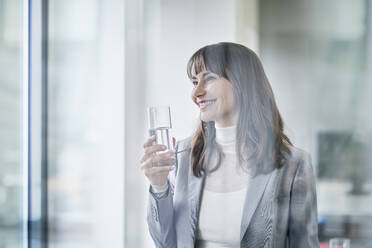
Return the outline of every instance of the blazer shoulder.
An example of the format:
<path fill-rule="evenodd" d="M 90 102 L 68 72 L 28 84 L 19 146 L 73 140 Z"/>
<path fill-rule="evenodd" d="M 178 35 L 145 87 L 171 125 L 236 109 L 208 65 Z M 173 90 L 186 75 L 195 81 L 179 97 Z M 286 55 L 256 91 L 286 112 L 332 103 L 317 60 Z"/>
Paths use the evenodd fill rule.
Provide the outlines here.
<path fill-rule="evenodd" d="M 313 173 L 313 169 L 311 157 L 309 153 L 297 147 L 292 146 L 290 147 L 291 153 L 291 155 L 288 161 L 289 164 L 292 169 L 293 170 L 298 172 L 299 171 L 303 173 Z"/>
<path fill-rule="evenodd" d="M 294 146 L 290 146 L 291 156 L 289 157 L 289 161 L 294 161 L 302 163 L 306 162 L 310 162 L 311 158 L 310 154 L 304 150 Z"/>
<path fill-rule="evenodd" d="M 186 149 L 190 149 L 191 148 L 192 136 L 188 136 L 190 137 L 187 137 L 183 139 L 176 142 L 176 146 L 175 146 L 177 151 L 181 151 Z"/>

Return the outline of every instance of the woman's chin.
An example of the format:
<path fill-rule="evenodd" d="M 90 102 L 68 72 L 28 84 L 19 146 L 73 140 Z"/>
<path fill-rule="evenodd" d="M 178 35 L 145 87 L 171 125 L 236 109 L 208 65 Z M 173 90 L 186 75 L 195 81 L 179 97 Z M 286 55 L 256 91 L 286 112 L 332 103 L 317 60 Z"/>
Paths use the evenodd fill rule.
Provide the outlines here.
<path fill-rule="evenodd" d="M 201 113 L 200 118 L 203 122 L 207 122 L 214 121 L 214 118 L 213 118 L 207 114 L 203 113 Z"/>

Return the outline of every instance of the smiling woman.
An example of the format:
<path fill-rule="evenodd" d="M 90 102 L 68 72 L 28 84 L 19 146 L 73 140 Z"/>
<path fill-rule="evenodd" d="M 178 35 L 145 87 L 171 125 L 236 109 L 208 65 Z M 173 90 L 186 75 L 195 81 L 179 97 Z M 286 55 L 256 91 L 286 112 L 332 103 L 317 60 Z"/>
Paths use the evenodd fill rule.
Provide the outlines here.
<path fill-rule="evenodd" d="M 211 72 L 206 71 L 204 69 L 196 75 L 192 77 L 194 88 L 191 96 L 194 103 L 199 106 L 201 113 L 201 119 L 205 122 L 211 121 L 215 121 L 215 125 L 221 127 L 230 126 L 237 122 L 237 107 L 234 101 L 233 88 L 231 84 L 227 79 L 220 76 Z"/>
<path fill-rule="evenodd" d="M 282 247 L 319 247 L 317 224 L 317 207 L 314 175 L 310 157 L 307 153 L 293 146 L 290 140 L 283 132 L 283 122 L 275 101 L 273 93 L 258 56 L 251 50 L 239 44 L 224 42 L 203 47 L 193 54 L 187 65 L 187 73 L 194 86 L 191 95 L 192 100 L 200 108 L 200 124 L 192 136 L 178 142 L 175 149 L 176 157 L 172 151 L 157 156 L 156 151 L 164 150 L 158 145 L 152 145 L 152 138 L 148 139 L 144 145 L 144 154 L 141 160 L 141 168 L 151 183 L 147 219 L 150 233 L 157 247 Z M 160 168 L 151 168 L 152 160 L 162 161 Z"/>
<path fill-rule="evenodd" d="M 194 136 L 192 148 L 196 156 L 191 159 L 195 176 L 200 176 L 207 153 L 214 150 L 219 151 L 219 147 L 214 143 L 215 128 L 237 125 L 239 135 L 236 140 L 238 161 L 240 165 L 249 160 L 259 170 L 270 169 L 271 164 L 275 161 L 276 166 L 280 167 L 285 154 L 290 154 L 290 141 L 283 131 L 283 122 L 275 101 L 271 87 L 264 72 L 263 66 L 255 53 L 251 50 L 241 45 L 232 43 L 220 43 L 201 48 L 191 57 L 187 66 L 187 72 L 188 76 L 195 86 L 192 92 L 192 99 L 197 104 L 205 100 L 216 99 L 216 103 L 207 108 L 201 108 L 200 116 L 201 122 Z M 211 149 L 204 149 L 208 147 L 203 143 L 210 143 Z M 269 168 L 265 168 L 265 163 L 269 165 Z"/>

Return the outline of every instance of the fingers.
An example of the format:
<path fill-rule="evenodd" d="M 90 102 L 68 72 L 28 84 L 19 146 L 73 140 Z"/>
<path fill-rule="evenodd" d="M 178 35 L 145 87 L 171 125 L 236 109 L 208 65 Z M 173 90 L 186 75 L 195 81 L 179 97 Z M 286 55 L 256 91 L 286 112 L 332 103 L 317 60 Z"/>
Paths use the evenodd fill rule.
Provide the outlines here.
<path fill-rule="evenodd" d="M 153 145 L 149 147 L 147 147 L 145 148 L 145 152 L 143 156 L 140 161 L 141 163 L 149 158 L 157 152 L 163 151 L 166 150 L 167 147 L 163 145 L 159 144 L 155 144 L 157 145 Z M 171 150 L 168 151 L 161 154 L 168 154 L 166 155 L 171 156 L 174 152 Z"/>
<path fill-rule="evenodd" d="M 157 155 L 153 154 L 149 156 L 146 160 L 142 161 L 141 162 L 141 170 L 142 170 L 153 167 L 160 167 L 174 165 L 175 161 L 174 152 L 171 150 L 164 153 Z"/>
<path fill-rule="evenodd" d="M 166 172 L 168 172 L 174 169 L 174 166 L 164 166 L 160 167 L 154 167 L 146 169 L 144 173 L 146 176 L 150 176 Z"/>
<path fill-rule="evenodd" d="M 173 150 L 170 150 L 160 154 L 155 154 L 158 152 L 166 150 L 168 148 L 164 145 L 158 144 L 153 145 L 153 141 L 154 142 L 156 137 L 154 136 L 150 136 L 146 141 L 143 146 L 144 148 L 144 154 L 140 160 L 141 165 L 141 169 L 144 169 L 159 166 L 164 166 L 173 165 L 175 161 L 175 157 L 174 156 L 175 154 Z M 172 141 L 174 145 L 176 141 L 174 137 L 172 137 Z"/>
<path fill-rule="evenodd" d="M 160 144 L 155 144 L 157 145 L 153 145 L 149 147 L 146 147 L 145 150 L 145 154 L 149 155 L 156 152 L 161 151 L 163 151 L 167 149 L 167 146 Z"/>
<path fill-rule="evenodd" d="M 152 145 L 156 138 L 156 136 L 154 135 L 150 137 L 146 140 L 146 141 L 143 146 L 144 148 L 148 147 Z"/>

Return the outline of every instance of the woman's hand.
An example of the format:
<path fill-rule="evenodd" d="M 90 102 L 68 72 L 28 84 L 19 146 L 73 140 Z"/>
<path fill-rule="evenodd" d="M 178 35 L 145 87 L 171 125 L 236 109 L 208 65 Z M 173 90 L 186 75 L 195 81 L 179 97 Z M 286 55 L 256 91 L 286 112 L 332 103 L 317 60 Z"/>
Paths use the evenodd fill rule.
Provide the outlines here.
<path fill-rule="evenodd" d="M 152 185 L 163 186 L 167 181 L 167 177 L 170 171 L 174 169 L 175 158 L 174 157 L 174 151 L 172 150 L 159 154 L 155 154 L 157 152 L 166 150 L 166 146 L 158 144 L 152 145 L 155 140 L 155 136 L 151 136 L 143 145 L 144 149 L 144 154 L 140 160 L 141 168 L 145 175 L 149 180 Z M 172 138 L 174 145 L 176 139 Z"/>

